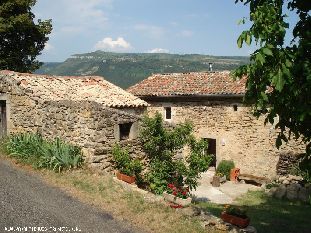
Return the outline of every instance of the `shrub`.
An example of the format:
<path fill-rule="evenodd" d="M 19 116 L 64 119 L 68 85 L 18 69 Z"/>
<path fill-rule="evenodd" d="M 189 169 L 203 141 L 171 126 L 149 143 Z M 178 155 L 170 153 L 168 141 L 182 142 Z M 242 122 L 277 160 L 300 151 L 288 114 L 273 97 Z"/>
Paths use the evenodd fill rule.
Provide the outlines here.
<path fill-rule="evenodd" d="M 307 156 L 303 156 L 298 163 L 293 165 L 291 169 L 290 168 L 290 173 L 293 175 L 297 175 L 301 176 L 306 183 L 311 183 L 311 158 Z"/>
<path fill-rule="evenodd" d="M 79 147 L 65 143 L 58 138 L 53 141 L 48 141 L 43 139 L 41 135 L 37 134 L 27 133 L 21 133 L 9 137 L 7 143 L 7 150 L 10 156 L 14 157 L 24 163 L 30 164 L 37 168 L 46 168 L 51 169 L 57 171 L 73 168 L 77 168 L 82 166 L 83 160 L 81 150 Z"/>
<path fill-rule="evenodd" d="M 120 145 L 118 144 L 117 143 L 114 147 L 112 152 L 114 161 L 114 167 L 122 173 L 129 176 L 136 176 L 136 178 L 139 178 L 142 170 L 142 166 L 140 161 L 136 159 L 133 159 L 131 158 L 127 149 L 122 149 Z"/>
<path fill-rule="evenodd" d="M 168 184 L 174 184 L 177 188 L 181 188 L 185 185 L 189 187 L 190 190 L 197 188 L 197 181 L 200 176 L 200 173 L 206 171 L 212 159 L 210 155 L 204 155 L 203 151 L 207 148 L 207 143 L 203 139 L 198 141 L 192 136 L 193 126 L 188 122 L 178 125 L 173 128 L 168 129 L 163 127 L 163 120 L 161 114 L 157 113 L 154 118 L 145 116 L 143 120 L 142 129 L 140 132 L 140 139 L 143 145 L 143 147 L 150 160 L 150 169 L 147 175 L 147 180 L 149 183 L 151 191 L 157 194 L 161 194 L 165 191 L 168 191 Z M 182 149 L 186 144 L 190 149 L 190 155 L 184 160 L 173 159 L 178 150 Z"/>
<path fill-rule="evenodd" d="M 229 180 L 230 178 L 230 174 L 231 168 L 232 170 L 235 166 L 233 161 L 229 160 L 221 160 L 221 161 L 217 167 L 216 172 L 219 173 L 226 175 L 226 179 Z"/>

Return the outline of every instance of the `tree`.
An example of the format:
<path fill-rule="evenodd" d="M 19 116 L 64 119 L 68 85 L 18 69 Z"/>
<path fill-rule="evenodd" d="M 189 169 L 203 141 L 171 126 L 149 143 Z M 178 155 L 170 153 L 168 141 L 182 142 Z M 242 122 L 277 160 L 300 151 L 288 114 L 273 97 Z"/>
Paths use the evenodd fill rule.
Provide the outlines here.
<path fill-rule="evenodd" d="M 36 4 L 36 0 L 1 0 L 0 7 L 0 69 L 6 69 L 21 72 L 30 72 L 39 68 L 41 64 L 36 58 L 40 54 L 49 38 L 47 37 L 51 32 L 52 29 L 51 20 L 47 20 L 43 21 L 39 19 L 36 25 L 34 21 L 35 15 L 31 12 L 31 8 Z"/>
<path fill-rule="evenodd" d="M 279 130 L 278 136 L 276 142 L 276 146 L 279 147 L 283 141 L 287 142 L 293 134 L 297 138 L 301 138 L 307 145 L 306 151 L 309 156 L 311 151 L 311 69 L 310 61 L 311 55 L 311 18 L 310 14 L 311 2 L 304 0 L 235 0 L 235 3 L 241 2 L 245 5 L 249 5 L 250 13 L 249 20 L 252 26 L 247 30 L 242 32 L 237 41 L 238 46 L 241 48 L 244 42 L 249 45 L 254 41 L 259 48 L 250 55 L 250 64 L 242 66 L 234 72 L 237 77 L 247 76 L 245 101 L 254 105 L 254 112 L 255 116 L 266 115 L 266 122 L 276 123 L 275 127 Z M 289 25 L 286 21 L 287 16 L 283 13 L 286 9 L 297 15 L 298 20 L 292 30 L 289 29 Z M 292 32 L 292 41 L 288 44 L 285 43 L 285 34 Z M 245 18 L 240 21 L 245 24 Z"/>

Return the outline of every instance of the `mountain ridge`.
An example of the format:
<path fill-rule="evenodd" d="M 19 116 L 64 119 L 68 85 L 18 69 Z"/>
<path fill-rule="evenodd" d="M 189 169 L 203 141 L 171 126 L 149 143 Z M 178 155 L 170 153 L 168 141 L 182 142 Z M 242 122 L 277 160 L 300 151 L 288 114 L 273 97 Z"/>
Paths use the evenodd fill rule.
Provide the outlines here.
<path fill-rule="evenodd" d="M 213 63 L 213 70 L 232 70 L 243 64 L 247 64 L 249 61 L 249 57 L 243 56 L 216 56 L 197 54 L 179 54 L 157 53 L 119 53 L 99 51 L 80 54 L 74 54 L 63 62 L 50 62 L 44 63 L 42 67 L 34 73 L 38 74 L 83 76 L 90 75 L 102 76 L 107 80 L 123 88 L 127 88 L 139 82 L 155 73 L 172 73 L 203 72 L 209 70 L 209 63 Z"/>

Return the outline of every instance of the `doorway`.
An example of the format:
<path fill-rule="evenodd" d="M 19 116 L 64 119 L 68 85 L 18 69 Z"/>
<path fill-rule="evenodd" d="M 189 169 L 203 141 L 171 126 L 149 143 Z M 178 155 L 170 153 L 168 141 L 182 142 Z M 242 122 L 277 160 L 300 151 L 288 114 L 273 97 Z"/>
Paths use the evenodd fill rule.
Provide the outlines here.
<path fill-rule="evenodd" d="M 4 100 L 0 100 L 0 138 L 5 137 L 7 133 L 7 127 L 6 110 L 6 101 Z"/>
<path fill-rule="evenodd" d="M 214 156 L 213 157 L 213 159 L 210 165 L 210 166 L 215 167 L 216 167 L 216 155 L 217 157 L 216 150 L 216 139 L 210 138 L 204 138 L 204 140 L 208 142 L 208 147 L 205 153 L 205 154 L 210 155 Z"/>

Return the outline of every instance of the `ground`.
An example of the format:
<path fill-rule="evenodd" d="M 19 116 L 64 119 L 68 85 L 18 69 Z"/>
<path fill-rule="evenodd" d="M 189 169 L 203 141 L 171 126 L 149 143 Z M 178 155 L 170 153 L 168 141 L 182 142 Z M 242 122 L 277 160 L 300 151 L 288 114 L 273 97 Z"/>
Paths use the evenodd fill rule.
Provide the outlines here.
<path fill-rule="evenodd" d="M 39 178 L 26 171 L 14 168 L 9 161 L 0 161 L 0 210 L 0 232 L 17 231 L 18 227 L 24 228 L 25 233 L 28 226 L 28 232 L 34 231 L 29 227 L 44 227 L 44 232 L 53 232 L 53 229 L 63 227 L 64 231 L 69 230 L 90 233 L 98 233 L 103 232 L 120 233 L 118 232 L 126 233 L 143 232 L 132 227 L 127 223 L 114 219 L 111 214 L 95 208 L 81 202 L 73 198 L 61 190 L 57 188 L 48 185 Z"/>

